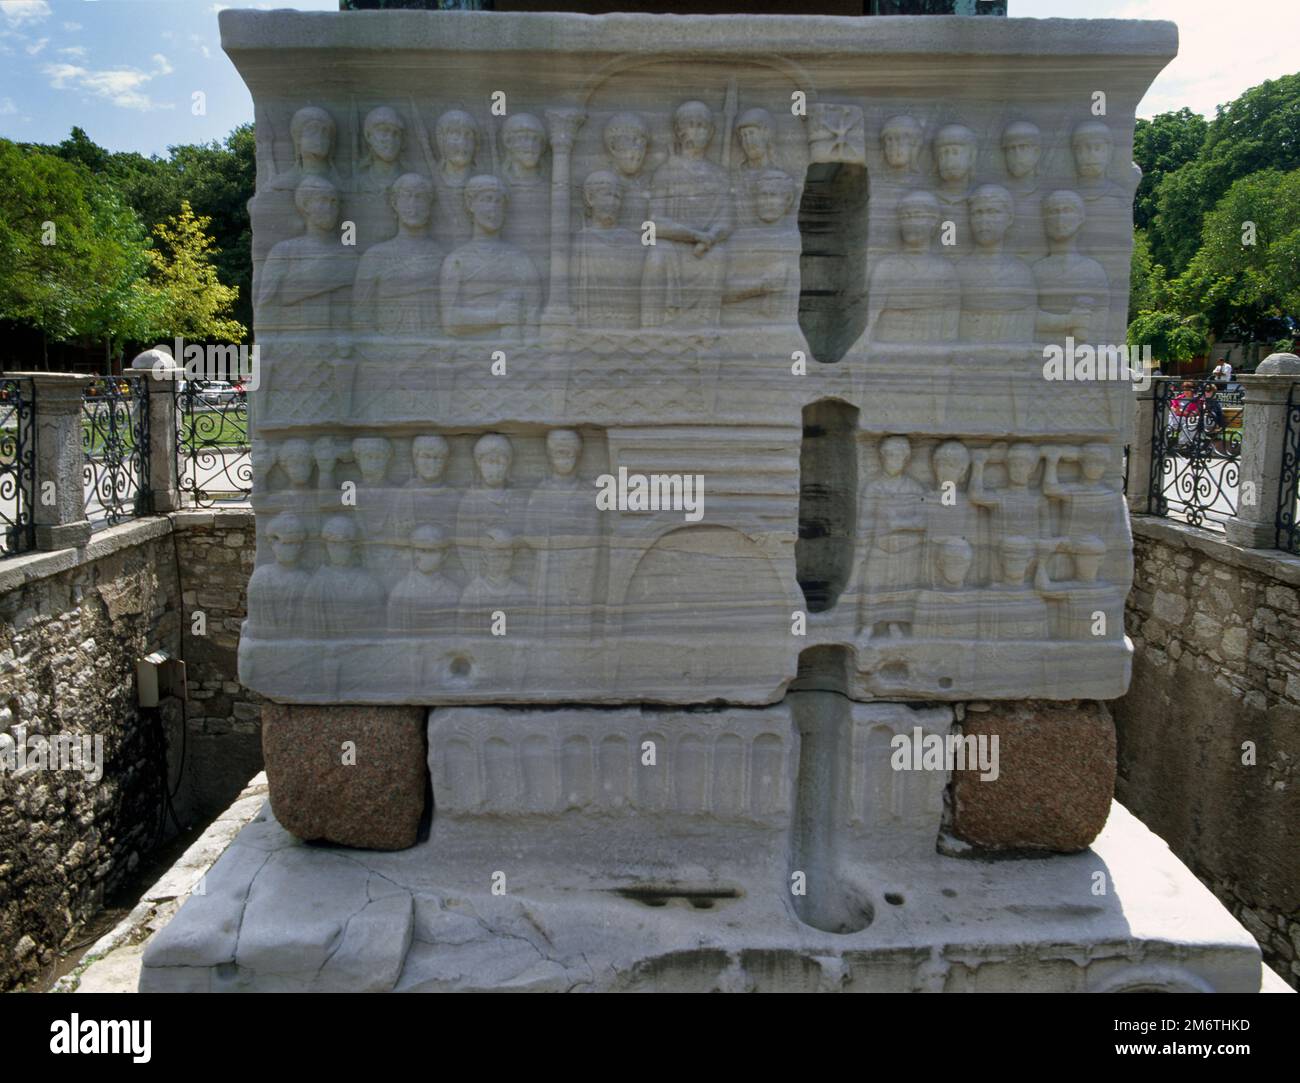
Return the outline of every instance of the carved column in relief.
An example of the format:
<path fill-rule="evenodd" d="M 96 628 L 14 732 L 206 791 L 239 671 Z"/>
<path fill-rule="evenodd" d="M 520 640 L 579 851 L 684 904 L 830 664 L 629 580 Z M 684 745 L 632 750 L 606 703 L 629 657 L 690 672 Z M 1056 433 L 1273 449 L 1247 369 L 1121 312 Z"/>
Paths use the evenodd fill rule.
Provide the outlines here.
<path fill-rule="evenodd" d="M 551 249 L 548 303 L 542 317 L 542 324 L 549 327 L 572 324 L 573 313 L 569 298 L 569 262 L 571 199 L 570 175 L 572 150 L 578 131 L 586 119 L 585 113 L 572 109 L 547 109 L 545 113 L 549 129 L 553 154 L 551 189 Z"/>

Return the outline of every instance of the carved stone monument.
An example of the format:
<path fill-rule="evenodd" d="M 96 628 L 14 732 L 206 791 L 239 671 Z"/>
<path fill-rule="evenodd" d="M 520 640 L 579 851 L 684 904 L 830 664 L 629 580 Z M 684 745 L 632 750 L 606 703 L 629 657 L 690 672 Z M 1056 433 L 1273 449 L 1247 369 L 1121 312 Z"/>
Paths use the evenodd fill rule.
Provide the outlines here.
<path fill-rule="evenodd" d="M 241 678 L 275 704 L 265 721 L 273 814 L 249 826 L 146 955 L 143 989 L 1252 989 L 1260 979 L 1254 942 L 1142 826 L 1111 802 L 1115 738 L 1102 702 L 1126 691 L 1132 653 L 1122 623 L 1133 560 L 1121 479 L 1132 392 L 1129 383 L 1045 379 L 1045 343 L 1123 343 L 1130 255 L 1134 108 L 1177 44 L 1171 23 L 935 18 L 684 17 L 411 12 L 221 12 L 222 40 L 256 102 L 259 188 L 252 202 L 257 333 L 265 371 L 252 404 L 259 550 L 240 647 Z M 1010 767 L 1030 752 L 1062 767 L 1039 815 L 999 788 L 988 739 Z M 979 860 L 996 849 L 1077 851 L 1033 862 Z M 308 848 L 280 824 L 316 839 L 365 849 Z M 426 761 L 431 803 L 409 783 Z M 1093 869 L 1106 868 L 1111 890 L 1089 893 Z M 410 719 L 426 711 L 422 748 Z"/>

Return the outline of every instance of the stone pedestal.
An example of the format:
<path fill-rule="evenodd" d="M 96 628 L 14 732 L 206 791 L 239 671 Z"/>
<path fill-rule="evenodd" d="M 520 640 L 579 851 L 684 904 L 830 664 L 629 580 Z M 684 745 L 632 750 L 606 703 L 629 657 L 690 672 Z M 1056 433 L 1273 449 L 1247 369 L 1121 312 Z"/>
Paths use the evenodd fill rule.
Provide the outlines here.
<path fill-rule="evenodd" d="M 168 353 L 155 349 L 143 352 L 132 361 L 132 369 L 149 373 L 144 385 L 148 393 L 149 426 L 150 440 L 148 471 L 151 493 L 151 508 L 156 514 L 177 510 L 182 506 L 179 488 L 177 454 L 178 436 L 177 381 L 183 378 L 183 372 Z"/>
<path fill-rule="evenodd" d="M 1261 363 L 1256 373 L 1236 377 L 1245 387 L 1242 448 L 1238 486 L 1238 513 L 1224 522 L 1228 542 L 1248 548 L 1275 548 L 1278 544 L 1277 516 L 1280 500 L 1289 397 L 1294 385 L 1300 381 L 1300 360 L 1293 355 L 1273 355 Z M 1248 503 L 1245 496 L 1248 492 L 1254 496 Z"/>
<path fill-rule="evenodd" d="M 425 807 L 427 774 L 424 768 L 424 712 L 414 708 L 338 706 L 318 707 L 265 704 L 262 717 L 262 745 L 271 799 L 278 821 L 300 838 L 383 851 L 413 846 Z"/>
<path fill-rule="evenodd" d="M 35 437 L 36 442 L 34 520 L 36 550 L 52 550 L 86 545 L 91 535 L 91 526 L 86 516 L 83 477 L 85 454 L 82 441 L 82 394 L 93 378 L 88 376 L 34 372 L 16 372 L 9 375 L 31 379 L 36 412 Z"/>

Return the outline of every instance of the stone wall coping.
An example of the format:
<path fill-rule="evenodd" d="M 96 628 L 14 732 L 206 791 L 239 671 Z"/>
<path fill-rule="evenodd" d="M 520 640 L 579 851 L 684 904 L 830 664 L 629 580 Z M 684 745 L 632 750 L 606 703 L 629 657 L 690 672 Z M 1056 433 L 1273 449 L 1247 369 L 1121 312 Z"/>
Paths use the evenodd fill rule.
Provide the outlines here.
<path fill-rule="evenodd" d="M 553 53 L 747 53 L 765 49 L 784 55 L 854 52 L 964 56 L 1049 56 L 1174 57 L 1179 33 L 1174 22 L 1101 19 L 977 19 L 960 16 L 886 16 L 869 18 L 834 16 L 759 16 L 658 15 L 622 13 L 597 16 L 569 13 L 442 12 L 409 10 L 365 12 L 316 12 L 224 10 L 219 15 L 222 48 L 229 52 L 283 52 L 286 48 L 403 51 L 407 50 Z"/>
<path fill-rule="evenodd" d="M 1232 544 L 1220 534 L 1161 517 L 1135 514 L 1130 517 L 1134 535 L 1181 548 L 1193 549 L 1225 564 L 1241 567 L 1292 586 L 1300 586 L 1300 557 L 1278 549 L 1250 549 Z"/>
<path fill-rule="evenodd" d="M 200 527 L 251 528 L 254 522 L 253 510 L 245 505 L 230 508 L 189 510 L 139 518 L 95 532 L 87 545 L 44 552 L 24 553 L 0 560 L 0 594 L 16 590 L 29 583 L 68 571 L 171 533 Z"/>

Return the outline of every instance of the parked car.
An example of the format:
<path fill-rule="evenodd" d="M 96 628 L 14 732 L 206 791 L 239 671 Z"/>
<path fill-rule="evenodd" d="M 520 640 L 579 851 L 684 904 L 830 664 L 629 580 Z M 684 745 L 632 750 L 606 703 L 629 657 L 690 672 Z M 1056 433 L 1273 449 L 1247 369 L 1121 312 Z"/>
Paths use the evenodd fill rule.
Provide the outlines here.
<path fill-rule="evenodd" d="M 243 389 L 231 383 L 224 381 L 204 381 L 196 390 L 196 397 L 198 401 L 211 406 L 221 406 L 240 401 L 244 398 Z"/>

